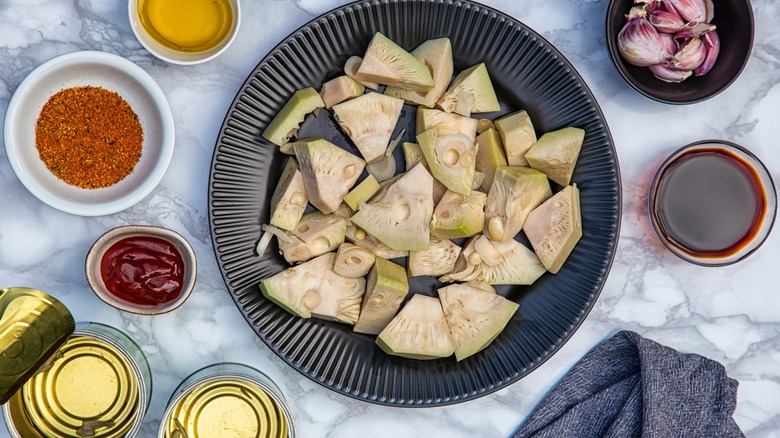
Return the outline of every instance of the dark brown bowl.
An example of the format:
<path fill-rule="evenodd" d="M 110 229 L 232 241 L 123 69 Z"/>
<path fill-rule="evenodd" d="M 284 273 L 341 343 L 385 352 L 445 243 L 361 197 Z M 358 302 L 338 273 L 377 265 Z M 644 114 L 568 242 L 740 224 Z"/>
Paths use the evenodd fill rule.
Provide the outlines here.
<path fill-rule="evenodd" d="M 645 96 L 660 102 L 672 104 L 688 104 L 701 102 L 718 94 L 734 82 L 743 70 L 750 56 L 754 37 L 754 17 L 750 0 L 714 0 L 714 18 L 712 23 L 716 25 L 721 44 L 720 54 L 713 68 L 705 76 L 692 76 L 681 83 L 668 83 L 654 77 L 648 68 L 634 66 L 626 62 L 621 56 L 617 47 L 617 38 L 618 34 L 627 21 L 626 16 L 634 4 L 634 0 L 611 0 L 608 7 L 606 21 L 606 37 L 608 50 L 612 61 L 619 73 L 630 86 Z"/>

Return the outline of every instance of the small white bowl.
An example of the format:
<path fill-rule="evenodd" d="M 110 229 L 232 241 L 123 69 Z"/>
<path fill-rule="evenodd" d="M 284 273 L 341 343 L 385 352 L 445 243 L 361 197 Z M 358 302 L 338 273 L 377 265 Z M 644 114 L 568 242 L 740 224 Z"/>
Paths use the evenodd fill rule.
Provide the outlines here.
<path fill-rule="evenodd" d="M 206 62 L 215 58 L 224 52 L 230 46 L 237 36 L 240 24 L 241 14 L 239 0 L 229 0 L 233 16 L 233 20 L 231 28 L 224 40 L 214 47 L 208 50 L 200 52 L 187 52 L 177 51 L 163 45 L 151 37 L 141 22 L 138 12 L 138 6 L 139 0 L 129 0 L 128 5 L 128 14 L 131 27 L 136 37 L 143 46 L 154 56 L 164 61 L 175 64 L 184 65 L 192 65 Z"/>
<path fill-rule="evenodd" d="M 5 146 L 10 164 L 23 185 L 37 198 L 54 208 L 74 215 L 89 216 L 107 215 L 124 210 L 145 198 L 161 181 L 172 158 L 175 138 L 173 115 L 164 94 L 152 77 L 137 65 L 117 55 L 94 51 L 82 51 L 62 55 L 45 62 L 30 73 L 17 88 L 8 106 L 4 127 Z M 143 131 L 143 146 L 141 158 L 130 175 L 110 187 L 95 189 L 87 189 L 69 185 L 52 174 L 40 158 L 36 148 L 35 129 L 38 117 L 44 105 L 52 95 L 64 89 L 88 85 L 104 88 L 118 93 L 132 108 L 139 118 Z"/>
<path fill-rule="evenodd" d="M 195 285 L 197 273 L 197 262 L 194 250 L 187 240 L 177 232 L 166 228 L 152 226 L 134 225 L 127 225 L 111 229 L 96 240 L 89 250 L 85 259 L 85 272 L 88 283 L 94 292 L 101 300 L 115 308 L 128 312 L 145 315 L 154 315 L 169 312 L 179 307 L 190 295 Z M 125 238 L 138 236 L 159 238 L 173 244 L 182 257 L 184 269 L 181 294 L 175 299 L 169 302 L 157 305 L 140 305 L 129 302 L 117 297 L 107 290 L 101 275 L 101 262 L 106 251 L 115 243 Z"/>

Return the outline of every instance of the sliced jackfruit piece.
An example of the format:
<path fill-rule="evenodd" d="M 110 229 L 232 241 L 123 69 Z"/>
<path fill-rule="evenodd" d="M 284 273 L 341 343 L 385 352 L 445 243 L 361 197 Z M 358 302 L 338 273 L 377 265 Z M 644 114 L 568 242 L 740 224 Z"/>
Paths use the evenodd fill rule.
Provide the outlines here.
<path fill-rule="evenodd" d="M 435 85 L 427 92 L 418 92 L 396 87 L 386 87 L 384 94 L 403 99 L 408 102 L 414 104 L 418 104 L 427 107 L 433 107 L 446 90 L 452 78 L 453 70 L 452 46 L 449 37 L 427 40 L 410 53 L 428 67 L 432 76 Z"/>
<path fill-rule="evenodd" d="M 423 360 L 448 357 L 454 353 L 455 345 L 448 327 L 439 299 L 421 294 L 415 294 L 377 337 L 376 342 L 379 347 L 388 354 Z"/>
<path fill-rule="evenodd" d="M 422 161 L 424 162 L 424 156 L 421 149 L 417 143 L 405 142 L 402 144 L 402 148 L 404 156 L 406 169 L 408 171 L 418 163 Z"/>
<path fill-rule="evenodd" d="M 288 263 L 302 262 L 334 250 L 345 240 L 347 220 L 334 214 L 326 214 L 316 211 L 304 214 L 292 232 L 288 233 L 289 241 L 279 239 L 279 246 L 282 253 Z"/>
<path fill-rule="evenodd" d="M 468 197 L 451 191 L 447 191 L 435 208 L 431 222 L 431 235 L 443 239 L 454 239 L 474 236 L 482 231 L 485 221 L 484 209 L 487 195 L 473 190 Z"/>
<path fill-rule="evenodd" d="M 407 266 L 407 272 L 409 277 L 422 276 L 440 276 L 451 272 L 461 251 L 461 247 L 447 239 L 439 239 L 435 237 L 431 237 L 428 249 L 423 251 L 410 251 Z"/>
<path fill-rule="evenodd" d="M 496 168 L 494 180 L 487 197 L 485 212 L 485 221 L 484 234 L 494 241 L 509 241 L 522 229 L 530 212 L 552 196 L 549 180 L 544 174 L 532 168 L 504 166 Z"/>
<path fill-rule="evenodd" d="M 376 256 L 388 259 L 393 259 L 402 258 L 408 256 L 409 251 L 403 250 L 396 250 L 391 248 L 373 236 L 367 233 L 362 229 L 358 227 L 350 221 L 348 222 L 346 240 L 362 248 L 364 248 L 370 251 Z"/>
<path fill-rule="evenodd" d="M 426 92 L 433 88 L 434 82 L 430 72 L 425 64 L 382 34 L 377 32 L 371 40 L 358 70 L 355 75 L 355 79 L 359 81 L 368 81 L 415 91 Z"/>
<path fill-rule="evenodd" d="M 369 250 L 347 242 L 340 244 L 336 256 L 334 267 L 334 271 L 338 274 L 344 277 L 353 278 L 364 277 L 369 271 L 374 264 L 375 260 L 375 255 Z"/>
<path fill-rule="evenodd" d="M 569 127 L 543 134 L 524 156 L 531 167 L 545 173 L 552 180 L 564 187 L 569 185 L 584 139 L 585 131 L 575 127 Z"/>
<path fill-rule="evenodd" d="M 485 178 L 479 189 L 487 194 L 492 184 L 496 168 L 508 165 L 500 137 L 496 130 L 491 128 L 477 136 L 476 143 L 479 147 L 476 159 L 475 170 L 485 173 Z"/>
<path fill-rule="evenodd" d="M 379 84 L 375 82 L 357 80 L 355 77 L 359 69 L 362 62 L 363 58 L 359 56 L 352 56 L 346 61 L 344 69 L 346 75 L 365 87 L 374 90 L 379 90 Z"/>
<path fill-rule="evenodd" d="M 332 213 L 337 209 L 346 195 L 359 177 L 365 166 L 365 161 L 341 148 L 323 139 L 318 138 L 294 142 L 293 147 L 303 178 L 307 194 L 311 203 L 323 213 Z"/>
<path fill-rule="evenodd" d="M 287 269 L 261 281 L 259 286 L 264 296 L 290 313 L 303 318 L 311 318 L 311 309 L 317 306 L 321 302 L 319 290 L 327 271 L 331 265 L 332 254 L 324 254 L 305 263 Z"/>
<path fill-rule="evenodd" d="M 287 159 L 278 183 L 272 195 L 270 205 L 270 224 L 279 228 L 287 230 L 293 230 L 299 221 L 305 210 L 308 203 L 308 198 L 305 187 L 302 174 L 295 158 L 291 157 Z"/>
<path fill-rule="evenodd" d="M 580 192 L 576 185 L 569 185 L 532 211 L 529 215 L 524 228 L 525 232 L 537 255 L 547 269 L 552 273 L 557 273 L 560 269 L 581 237 L 582 231 L 580 209 Z"/>
<path fill-rule="evenodd" d="M 344 197 L 344 202 L 354 211 L 358 211 L 360 203 L 366 202 L 376 193 L 381 189 L 379 183 L 372 175 L 368 175 L 363 181 L 354 188 Z"/>
<path fill-rule="evenodd" d="M 297 132 L 306 115 L 315 111 L 325 105 L 317 91 L 310 87 L 296 91 L 271 121 L 262 133 L 261 136 L 276 145 L 281 147 L 289 141 Z M 282 151 L 289 154 L 289 149 Z"/>
<path fill-rule="evenodd" d="M 408 280 L 403 267 L 385 259 L 378 257 L 368 274 L 366 292 L 363 299 L 360 316 L 353 329 L 354 332 L 377 335 L 381 332 L 395 315 L 409 290 Z"/>
<path fill-rule="evenodd" d="M 455 351 L 456 360 L 460 361 L 486 348 L 503 330 L 518 309 L 519 305 L 497 294 L 463 284 L 454 284 L 437 290 L 446 320 L 456 346 Z"/>
<path fill-rule="evenodd" d="M 323 101 L 325 108 L 329 109 L 335 105 L 345 101 L 362 95 L 365 91 L 365 87 L 353 79 L 348 76 L 344 75 L 323 83 L 320 91 L 320 95 Z"/>
<path fill-rule="evenodd" d="M 365 291 L 366 283 L 364 278 L 350 278 L 339 275 L 333 270 L 336 254 L 330 253 L 329 265 L 324 274 L 322 283 L 316 293 L 311 293 L 308 299 L 313 303 L 318 303 L 310 309 L 313 317 L 354 325 L 359 318 L 361 302 Z"/>
<path fill-rule="evenodd" d="M 470 139 L 462 134 L 453 134 L 440 136 L 436 128 L 432 128 L 417 136 L 418 143 L 422 150 L 433 176 L 450 190 L 467 196 L 470 194 L 474 176 L 476 157 L 478 149 Z"/>
<path fill-rule="evenodd" d="M 454 113 L 448 113 L 435 109 L 418 107 L 415 122 L 417 135 L 435 127 L 440 136 L 455 134 L 461 134 L 469 138 L 473 145 L 476 137 L 477 120 L 469 117 L 465 117 Z"/>
<path fill-rule="evenodd" d="M 492 120 L 484 118 L 480 119 L 478 119 L 477 130 L 477 135 L 482 134 L 490 129 L 491 129 L 495 130 L 495 126 Z"/>
<path fill-rule="evenodd" d="M 495 126 L 499 133 L 504 147 L 508 164 L 512 166 L 529 166 L 525 155 L 536 141 L 536 134 L 531 120 L 526 110 L 522 110 L 503 117 L 494 121 Z"/>
<path fill-rule="evenodd" d="M 493 285 L 500 284 L 507 284 L 530 285 L 546 271 L 536 254 L 522 244 L 514 240 L 510 240 L 506 242 L 492 242 L 483 235 L 479 235 L 470 239 L 462 250 L 453 272 L 439 278 L 443 282 L 463 282 L 473 280 L 483 281 Z"/>
<path fill-rule="evenodd" d="M 430 221 L 433 209 L 432 186 L 432 177 L 422 165 L 418 164 L 390 185 L 383 189 L 368 203 L 362 204 L 358 212 L 352 217 L 352 222 L 393 249 L 398 250 L 423 250 L 427 248 L 430 232 Z"/>
<path fill-rule="evenodd" d="M 482 113 L 500 111 L 500 106 L 486 67 L 484 63 L 480 63 L 459 73 L 455 78 L 447 91 L 437 103 L 437 107 L 447 112 L 454 112 L 467 117 L 475 113 Z"/>
<path fill-rule="evenodd" d="M 385 156 L 385 152 L 400 115 L 403 105 L 403 100 L 377 93 L 369 93 L 333 106 L 335 118 L 341 127 L 354 143 L 368 164 L 379 160 Z"/>

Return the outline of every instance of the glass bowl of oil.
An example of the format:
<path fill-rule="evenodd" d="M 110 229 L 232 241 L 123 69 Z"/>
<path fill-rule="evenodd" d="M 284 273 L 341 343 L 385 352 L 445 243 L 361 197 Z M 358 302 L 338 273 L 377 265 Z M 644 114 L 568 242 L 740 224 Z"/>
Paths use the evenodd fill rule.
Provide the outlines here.
<path fill-rule="evenodd" d="M 235 38 L 238 32 L 240 20 L 240 7 L 239 0 L 129 0 L 128 12 L 132 29 L 140 43 L 151 53 L 158 58 L 171 63 L 185 65 L 198 64 L 215 58 L 225 51 Z"/>
<path fill-rule="evenodd" d="M 649 205 L 651 221 L 659 237 L 666 247 L 682 259 L 702 266 L 725 266 L 742 260 L 757 250 L 769 235 L 775 220 L 777 205 L 777 193 L 770 173 L 761 161 L 747 149 L 742 146 L 723 140 L 706 140 L 690 144 L 676 151 L 663 163 L 657 173 L 649 194 Z"/>

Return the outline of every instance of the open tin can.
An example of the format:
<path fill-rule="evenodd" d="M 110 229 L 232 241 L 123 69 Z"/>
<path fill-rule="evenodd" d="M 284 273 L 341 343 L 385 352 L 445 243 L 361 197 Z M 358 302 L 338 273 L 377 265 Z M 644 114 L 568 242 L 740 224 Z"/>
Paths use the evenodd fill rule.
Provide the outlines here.
<path fill-rule="evenodd" d="M 182 382 L 174 392 L 162 418 L 158 438 L 222 438 L 245 437 L 268 438 L 294 438 L 296 434 L 288 406 L 280 390 L 266 375 L 255 369 L 244 365 L 233 363 L 222 363 L 205 367 L 193 373 Z"/>
<path fill-rule="evenodd" d="M 149 366 L 139 347 L 121 331 L 99 323 L 74 323 L 72 316 L 60 302 L 39 291 L 23 288 L 11 288 L 0 290 L 0 388 L 3 414 L 11 436 L 16 438 L 71 437 L 89 437 L 118 438 L 135 436 L 139 431 L 150 400 L 152 380 Z"/>

